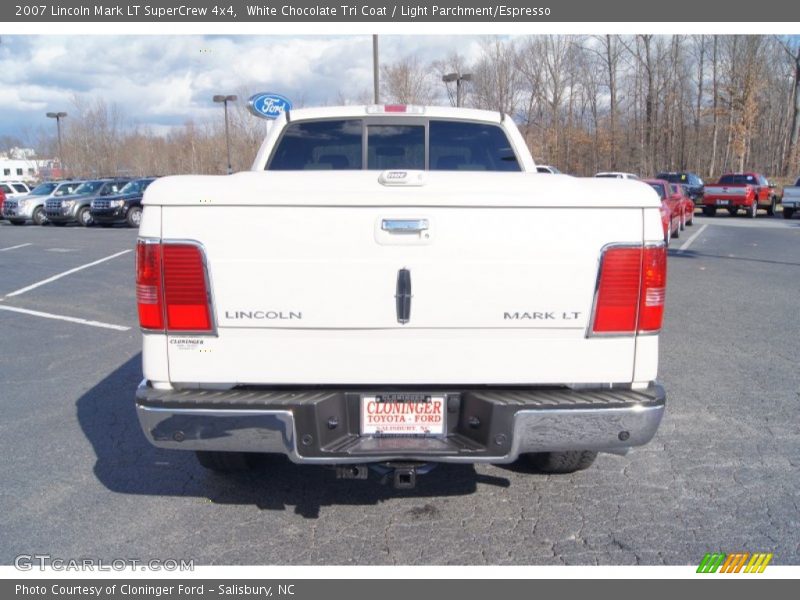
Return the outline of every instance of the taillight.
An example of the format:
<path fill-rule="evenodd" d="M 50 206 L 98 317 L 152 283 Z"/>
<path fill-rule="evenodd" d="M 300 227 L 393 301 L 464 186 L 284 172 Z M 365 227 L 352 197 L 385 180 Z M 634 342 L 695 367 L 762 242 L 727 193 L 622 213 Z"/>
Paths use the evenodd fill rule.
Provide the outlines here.
<path fill-rule="evenodd" d="M 659 331 L 662 323 L 666 283 L 666 247 L 662 245 L 642 247 L 613 246 L 606 249 L 601 261 L 599 279 L 592 323 L 592 334 L 618 334 L 649 333 Z"/>
<path fill-rule="evenodd" d="M 150 243 L 140 239 L 137 243 L 136 260 L 136 291 L 137 303 L 140 325 L 143 329 L 164 330 L 161 255 L 162 246 L 158 243 Z"/>
<path fill-rule="evenodd" d="M 206 286 L 204 265 L 200 248 L 193 245 L 167 244 L 163 246 L 164 297 L 165 295 L 167 330 L 202 331 L 211 331 L 211 322 L 208 294 Z"/>
<path fill-rule="evenodd" d="M 149 243 L 140 239 L 137 246 L 137 299 L 141 328 L 155 330 L 195 332 L 209 332 L 213 330 L 210 303 L 206 281 L 205 267 L 201 248 L 192 244 L 173 244 Z"/>
<path fill-rule="evenodd" d="M 658 332 L 662 327 L 666 289 L 667 263 L 667 251 L 664 245 L 644 247 L 643 251 L 640 301 L 637 331 L 641 333 Z"/>

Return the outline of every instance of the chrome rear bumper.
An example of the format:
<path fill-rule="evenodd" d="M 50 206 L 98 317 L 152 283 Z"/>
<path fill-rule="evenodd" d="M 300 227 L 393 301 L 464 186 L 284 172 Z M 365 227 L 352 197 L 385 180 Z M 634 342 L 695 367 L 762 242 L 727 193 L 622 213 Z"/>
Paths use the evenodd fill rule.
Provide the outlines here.
<path fill-rule="evenodd" d="M 457 463 L 509 463 L 526 453 L 553 451 L 586 450 L 621 453 L 652 440 L 665 410 L 666 395 L 662 386 L 653 383 L 647 390 L 605 389 L 588 390 L 546 389 L 483 389 L 448 392 L 448 431 L 443 437 L 372 437 L 359 435 L 357 403 L 360 391 L 324 390 L 234 390 L 222 392 L 191 390 L 170 391 L 154 390 L 144 381 L 137 390 L 136 410 L 145 435 L 154 446 L 170 449 L 271 453 L 286 454 L 293 462 L 311 464 L 349 464 L 400 460 Z"/>

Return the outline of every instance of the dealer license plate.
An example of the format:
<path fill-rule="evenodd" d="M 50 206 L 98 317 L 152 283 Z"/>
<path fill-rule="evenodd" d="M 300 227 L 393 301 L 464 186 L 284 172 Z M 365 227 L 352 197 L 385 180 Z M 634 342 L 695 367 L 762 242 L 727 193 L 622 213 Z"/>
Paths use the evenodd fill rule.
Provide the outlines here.
<path fill-rule="evenodd" d="M 444 425 L 446 397 L 442 395 L 436 395 L 416 393 L 384 393 L 386 394 L 361 395 L 361 434 L 379 436 L 408 435 L 444 435 Z"/>
<path fill-rule="evenodd" d="M 726 206 L 730 204 L 730 201 L 728 200 L 717 200 L 716 203 L 717 206 Z"/>

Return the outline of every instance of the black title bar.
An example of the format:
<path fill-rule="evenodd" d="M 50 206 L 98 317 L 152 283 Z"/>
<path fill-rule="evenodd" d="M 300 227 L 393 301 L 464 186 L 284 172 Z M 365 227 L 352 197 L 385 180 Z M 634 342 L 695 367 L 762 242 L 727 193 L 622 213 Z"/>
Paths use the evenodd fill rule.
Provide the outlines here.
<path fill-rule="evenodd" d="M 135 0 L 131 2 L 90 2 L 86 0 L 14 0 L 0 4 L 0 21 L 5 22 L 332 22 L 522 22 L 526 23 L 549 22 L 777 22 L 787 23 L 785 33 L 793 33 L 790 22 L 800 22 L 800 3 L 788 3 L 783 0 L 759 0 L 756 7 L 751 1 L 729 0 L 723 4 L 690 0 L 671 0 L 667 2 L 646 2 L 634 0 L 445 0 L 400 2 L 389 0 L 287 0 L 268 1 L 248 0 Z"/>

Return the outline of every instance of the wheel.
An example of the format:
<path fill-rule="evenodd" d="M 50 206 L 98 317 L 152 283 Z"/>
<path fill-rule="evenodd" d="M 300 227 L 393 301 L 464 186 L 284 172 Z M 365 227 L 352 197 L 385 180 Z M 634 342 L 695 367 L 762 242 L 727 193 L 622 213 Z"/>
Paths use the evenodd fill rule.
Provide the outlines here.
<path fill-rule="evenodd" d="M 19 226 L 25 224 L 25 220 L 11 219 L 9 219 L 9 222 L 13 225 Z"/>
<path fill-rule="evenodd" d="M 249 470 L 252 466 L 251 455 L 243 452 L 196 451 L 195 453 L 198 461 L 204 468 L 219 472 L 233 472 Z"/>
<path fill-rule="evenodd" d="M 566 451 L 560 452 L 537 453 L 524 455 L 525 459 L 537 470 L 544 473 L 565 474 L 587 469 L 591 466 L 597 456 L 597 452 L 591 451 Z"/>
<path fill-rule="evenodd" d="M 76 216 L 79 224 L 85 227 L 87 227 L 93 224 L 93 218 L 88 207 L 82 207 L 78 212 Z"/>
<path fill-rule="evenodd" d="M 693 226 L 694 209 L 692 209 L 689 214 L 690 216 L 690 217 L 686 224 L 688 226 Z"/>
<path fill-rule="evenodd" d="M 773 196 L 771 199 L 770 205 L 766 208 L 767 215 L 772 216 L 774 216 L 777 203 L 777 199 Z"/>
<path fill-rule="evenodd" d="M 758 207 L 757 201 L 754 200 L 752 204 L 747 213 L 749 217 L 754 219 L 757 217 Z"/>
<path fill-rule="evenodd" d="M 715 216 L 716 212 L 716 207 L 710 206 L 704 206 L 702 210 L 704 215 L 707 216 L 711 217 Z"/>
<path fill-rule="evenodd" d="M 738 212 L 738 208 L 734 207 L 730 207 L 727 209 L 731 217 L 738 215 L 737 214 Z"/>
<path fill-rule="evenodd" d="M 48 221 L 43 208 L 38 206 L 34 211 L 32 216 L 32 220 L 35 225 L 41 226 L 47 223 Z"/>
<path fill-rule="evenodd" d="M 129 227 L 134 228 L 138 228 L 140 224 L 142 211 L 141 207 L 132 207 L 128 212 L 126 217 L 126 221 Z"/>
<path fill-rule="evenodd" d="M 682 211 L 680 221 L 680 225 L 679 227 L 680 231 L 684 231 L 686 227 L 686 216 L 685 211 Z"/>
<path fill-rule="evenodd" d="M 782 212 L 784 220 L 785 219 L 791 219 L 793 215 L 795 210 L 794 208 L 790 208 L 784 207 Z"/>
<path fill-rule="evenodd" d="M 673 239 L 677 239 L 680 237 L 680 233 L 681 227 L 679 222 L 674 231 L 671 232 L 671 236 Z"/>

